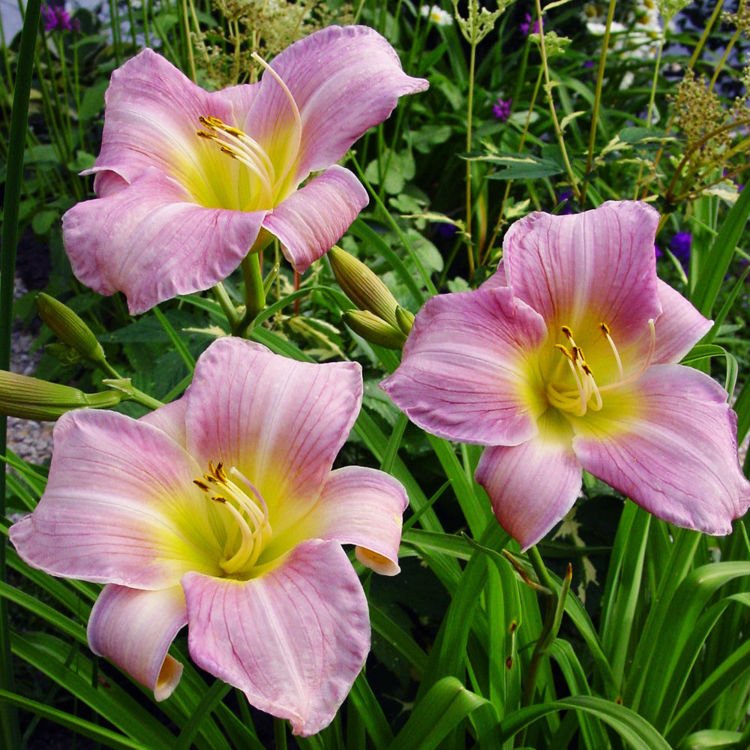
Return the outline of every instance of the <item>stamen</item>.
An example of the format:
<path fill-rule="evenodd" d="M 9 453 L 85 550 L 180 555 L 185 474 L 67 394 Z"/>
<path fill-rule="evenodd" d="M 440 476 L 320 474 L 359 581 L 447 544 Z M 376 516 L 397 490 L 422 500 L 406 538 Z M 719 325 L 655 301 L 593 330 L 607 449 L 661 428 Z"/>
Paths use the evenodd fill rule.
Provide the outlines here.
<path fill-rule="evenodd" d="M 555 346 L 569 361 L 574 361 L 574 357 L 571 353 L 565 346 L 560 344 L 556 344 Z"/>
<path fill-rule="evenodd" d="M 579 394 L 579 407 L 575 414 L 578 416 L 583 416 L 586 412 L 587 408 L 588 394 L 584 386 L 584 382 L 579 375 L 578 368 L 574 365 L 572 361 L 568 360 L 568 363 L 574 378 L 575 383 Z"/>
<path fill-rule="evenodd" d="M 600 324 L 601 330 L 611 349 L 617 364 L 620 378 L 622 379 L 624 375 L 624 371 L 620 355 L 614 342 L 610 334 L 610 330 L 606 323 L 602 322 Z"/>
<path fill-rule="evenodd" d="M 259 490 L 233 466 L 227 474 L 221 461 L 215 465 L 209 461 L 208 466 L 209 471 L 201 479 L 193 480 L 195 484 L 210 496 L 212 501 L 219 503 L 231 516 L 224 548 L 223 558 L 218 564 L 229 575 L 251 568 L 255 564 L 272 533 L 267 506 Z M 250 495 L 240 486 L 230 479 L 230 475 L 239 479 L 250 490 Z M 222 494 L 213 494 L 210 485 L 222 487 Z"/>
<path fill-rule="evenodd" d="M 252 138 L 241 130 L 225 123 L 219 118 L 212 116 L 200 116 L 198 121 L 209 130 L 197 130 L 196 133 L 199 137 L 213 141 L 219 146 L 221 152 L 226 154 L 245 165 L 261 182 L 267 193 L 266 200 L 273 201 L 274 194 L 275 171 L 273 164 L 263 148 Z"/>

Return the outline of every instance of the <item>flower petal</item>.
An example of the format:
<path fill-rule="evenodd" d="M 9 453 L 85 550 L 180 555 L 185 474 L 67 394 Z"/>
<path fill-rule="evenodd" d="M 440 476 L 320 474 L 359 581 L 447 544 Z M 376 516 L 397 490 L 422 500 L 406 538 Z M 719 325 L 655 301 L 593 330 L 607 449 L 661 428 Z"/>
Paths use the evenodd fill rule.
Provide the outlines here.
<path fill-rule="evenodd" d="M 607 324 L 618 347 L 638 340 L 647 328 L 648 320 L 657 318 L 661 311 L 656 282 L 654 238 L 659 216 L 654 209 L 643 203 L 623 201 L 605 203 L 599 208 L 576 215 L 555 216 L 537 212 L 518 221 L 509 229 L 504 242 L 504 263 L 508 281 L 514 293 L 542 315 L 551 327 L 566 325 L 575 330 L 603 322 Z"/>
<path fill-rule="evenodd" d="M 132 678 L 153 691 L 156 701 L 165 700 L 173 693 L 181 677 L 183 666 L 168 654 L 169 647 L 179 631 L 187 622 L 187 613 L 183 591 L 180 586 L 154 591 L 138 590 L 110 584 L 104 588 L 93 608 L 87 630 L 90 648 L 95 654 L 105 657 L 129 674 Z"/>
<path fill-rule="evenodd" d="M 581 468 L 569 443 L 535 438 L 520 445 L 510 447 L 500 446 L 487 448 L 483 453 L 474 478 L 487 490 L 496 517 L 505 530 L 519 542 L 523 550 L 537 543 L 564 517 L 580 494 L 582 479 Z"/>
<path fill-rule="evenodd" d="M 365 131 L 386 119 L 395 107 L 400 96 L 425 90 L 429 85 L 426 80 L 408 77 L 403 71 L 396 52 L 380 34 L 365 26 L 331 27 L 324 29 L 293 44 L 273 59 L 272 68 L 289 89 L 299 110 L 302 124 L 302 135 L 296 172 L 298 181 L 313 171 L 324 169 L 341 159 L 348 149 Z M 295 130 L 293 112 L 287 97 L 274 77 L 267 72 L 262 77 L 259 89 L 243 129 L 257 139 L 272 156 L 274 163 L 283 163 L 283 154 L 289 153 L 289 142 Z"/>
<path fill-rule="evenodd" d="M 243 691 L 252 705 L 276 716 L 290 720 L 294 733 L 306 736 L 316 733 L 329 724 L 363 666 L 370 644 L 367 602 L 358 579 L 345 553 L 337 543 L 312 540 L 299 545 L 280 566 L 263 576 L 243 582 L 188 573 L 183 580 L 188 612 L 190 653 L 194 661 L 202 668 Z"/>
<path fill-rule="evenodd" d="M 399 572 L 398 559 L 403 513 L 409 502 L 402 484 L 384 472 L 369 468 L 352 466 L 333 471 L 329 476 L 318 503 L 311 512 L 309 521 L 318 528 L 313 534 L 317 538 L 337 541 L 342 544 L 357 544 L 356 554 L 361 563 L 379 573 L 392 576 Z"/>
<path fill-rule="evenodd" d="M 31 565 L 54 575 L 149 589 L 164 588 L 175 584 L 187 569 L 213 570 L 201 564 L 200 552 L 205 548 L 202 519 L 205 515 L 206 498 L 191 482 L 199 473 L 198 467 L 189 455 L 166 435 L 154 427 L 113 412 L 81 410 L 64 414 L 55 426 L 53 456 L 46 490 L 36 510 L 11 528 L 10 537 L 20 556 Z M 190 517 L 190 522 L 179 529 L 177 521 L 182 513 Z"/>
<path fill-rule="evenodd" d="M 265 215 L 265 211 L 247 212 L 204 208 L 194 203 L 183 189 L 168 177 L 154 170 L 148 170 L 130 185 L 103 198 L 79 203 L 63 216 L 64 241 L 74 272 L 81 282 L 103 295 L 123 291 L 127 296 L 129 309 L 132 314 L 144 312 L 160 302 L 177 295 L 206 289 L 227 277 L 237 267 L 256 239 Z"/>
<path fill-rule="evenodd" d="M 527 392 L 528 372 L 526 357 L 545 340 L 546 328 L 543 319 L 524 303 L 514 298 L 510 289 L 500 287 L 437 296 L 429 300 L 418 314 L 405 346 L 401 366 L 380 384 L 401 409 L 418 425 L 429 432 L 446 438 L 488 445 L 521 443 L 536 434 L 533 406 Z"/>
<path fill-rule="evenodd" d="M 187 402 L 184 397 L 164 405 L 140 418 L 139 421 L 154 426 L 169 436 L 174 442 L 183 447 L 186 445 L 185 419 Z"/>
<path fill-rule="evenodd" d="M 708 376 L 693 369 L 677 365 L 657 365 L 648 369 L 641 379 L 620 393 L 607 395 L 604 408 L 597 416 L 587 415 L 588 430 L 579 434 L 574 441 L 574 450 L 584 468 L 622 492 L 656 516 L 676 525 L 713 534 L 731 533 L 731 521 L 742 516 L 750 505 L 750 485 L 739 469 L 736 440 L 736 416 L 726 403 L 727 393 Z"/>
<path fill-rule="evenodd" d="M 704 317 L 689 301 L 665 282 L 658 280 L 657 288 L 662 308 L 662 314 L 655 320 L 656 340 L 653 362 L 666 364 L 679 362 L 690 350 L 711 328 L 712 322 Z"/>
<path fill-rule="evenodd" d="M 357 178 L 349 170 L 334 165 L 312 180 L 301 189 L 293 193 L 266 216 L 263 226 L 281 241 L 285 257 L 300 274 L 337 242 L 368 202 L 367 193 Z"/>
<path fill-rule="evenodd" d="M 93 171 L 112 170 L 130 183 L 151 166 L 170 173 L 182 182 L 189 174 L 194 160 L 192 156 L 196 149 L 208 147 L 197 137 L 200 116 L 214 116 L 231 123 L 232 113 L 231 97 L 225 100 L 220 94 L 209 94 L 191 81 L 163 57 L 149 49 L 145 49 L 113 72 L 105 97 L 106 104 L 102 146 Z M 101 195 L 97 178 L 97 194 Z"/>
<path fill-rule="evenodd" d="M 289 526 L 316 501 L 327 478 L 336 455 L 346 439 L 359 411 L 362 394 L 361 367 L 353 362 L 321 364 L 299 362 L 273 353 L 262 346 L 234 338 L 222 338 L 213 343 L 199 359 L 187 398 L 187 436 L 189 452 L 203 463 L 222 461 L 227 467 L 236 467 L 257 487 L 268 505 L 275 541 L 281 537 L 284 527 Z"/>

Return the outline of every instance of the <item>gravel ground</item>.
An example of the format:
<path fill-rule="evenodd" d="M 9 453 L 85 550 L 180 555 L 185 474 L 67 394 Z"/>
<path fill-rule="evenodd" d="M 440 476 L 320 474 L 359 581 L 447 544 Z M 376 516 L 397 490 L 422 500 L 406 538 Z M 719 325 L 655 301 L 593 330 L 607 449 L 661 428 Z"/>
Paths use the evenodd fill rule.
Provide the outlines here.
<path fill-rule="evenodd" d="M 23 459 L 31 463 L 40 464 L 47 462 L 51 455 L 53 422 L 39 422 L 8 417 L 8 444 L 10 449 Z M 16 325 L 13 330 L 11 346 L 11 371 L 32 376 L 40 355 L 36 352 L 32 352 L 31 348 L 34 336 L 22 330 Z M 14 295 L 18 297 L 27 292 L 22 282 L 18 277 L 15 281 Z"/>

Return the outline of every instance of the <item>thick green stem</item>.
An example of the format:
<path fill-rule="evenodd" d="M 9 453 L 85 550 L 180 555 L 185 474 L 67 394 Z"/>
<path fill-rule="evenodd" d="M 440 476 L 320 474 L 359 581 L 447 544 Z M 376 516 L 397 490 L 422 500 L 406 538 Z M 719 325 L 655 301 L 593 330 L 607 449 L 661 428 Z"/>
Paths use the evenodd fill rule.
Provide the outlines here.
<path fill-rule="evenodd" d="M 247 313 L 254 317 L 265 308 L 266 303 L 265 294 L 265 289 L 262 276 L 259 253 L 255 252 L 247 256 L 242 263 L 242 269 L 245 286 L 245 294 Z"/>
<path fill-rule="evenodd" d="M 0 369 L 10 370 L 11 325 L 13 316 L 13 288 L 18 235 L 18 221 L 24 163 L 24 149 L 28 126 L 28 113 L 37 31 L 40 21 L 40 0 L 28 0 L 20 42 L 9 136 L 9 157 L 6 169 L 1 250 L 0 255 Z M 13 693 L 14 685 L 9 638 L 9 626 L 6 599 L 0 600 L 0 689 Z M 3 748 L 19 748 L 21 741 L 16 711 L 5 701 L 0 706 L 0 732 Z M 0 516 L 6 517 L 6 469 L 0 470 Z M 0 455 L 5 455 L 7 450 L 7 419 L 0 415 Z M 0 541 L 0 581 L 5 581 L 6 565 L 6 542 L 4 536 Z"/>
<path fill-rule="evenodd" d="M 228 294 L 223 284 L 220 282 L 211 289 L 223 311 L 232 330 L 233 330 L 239 325 L 240 319 L 235 306 Z"/>

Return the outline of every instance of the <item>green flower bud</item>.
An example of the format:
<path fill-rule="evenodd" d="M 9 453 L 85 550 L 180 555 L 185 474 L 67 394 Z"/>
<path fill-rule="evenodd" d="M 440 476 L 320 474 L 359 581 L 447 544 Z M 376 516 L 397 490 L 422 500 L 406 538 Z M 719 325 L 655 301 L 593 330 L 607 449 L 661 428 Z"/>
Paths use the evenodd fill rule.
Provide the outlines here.
<path fill-rule="evenodd" d="M 360 310 L 371 312 L 394 328 L 398 328 L 396 313 L 398 302 L 384 283 L 368 266 L 341 248 L 334 246 L 328 253 L 336 279 L 344 292 Z"/>
<path fill-rule="evenodd" d="M 343 320 L 351 329 L 370 342 L 387 348 L 396 349 L 402 348 L 406 338 L 402 331 L 390 325 L 374 314 L 368 311 L 356 310 L 351 310 L 343 313 Z"/>
<path fill-rule="evenodd" d="M 415 318 L 415 316 L 408 310 L 400 306 L 398 306 L 396 310 L 396 317 L 399 328 L 404 334 L 408 336 L 412 328 Z"/>
<path fill-rule="evenodd" d="M 109 391 L 92 394 L 88 394 L 69 386 L 55 384 L 35 378 L 7 371 L 0 371 L 0 414 L 8 416 L 47 421 L 53 421 L 66 412 L 77 408 L 108 408 L 116 405 L 126 398 L 124 394 L 114 391 Z"/>
<path fill-rule="evenodd" d="M 63 342 L 85 358 L 98 362 L 104 362 L 106 358 L 102 347 L 89 327 L 71 308 L 45 293 L 39 293 L 36 299 L 37 308 L 41 318 L 57 336 Z"/>

